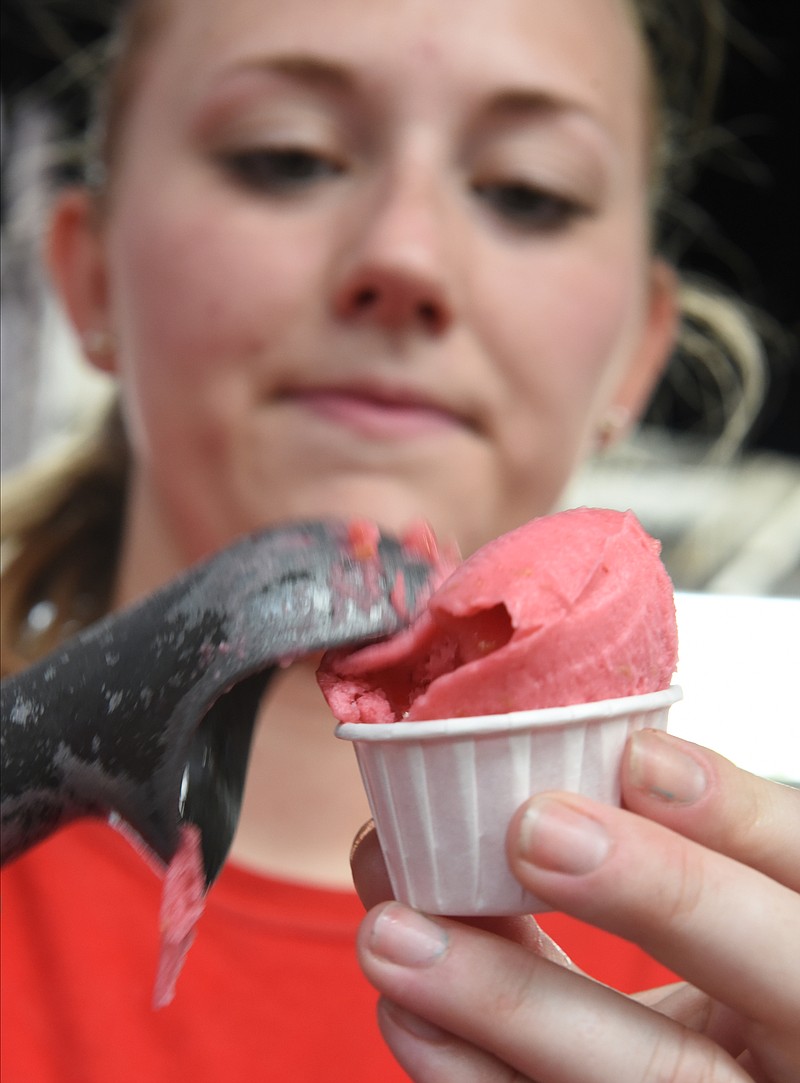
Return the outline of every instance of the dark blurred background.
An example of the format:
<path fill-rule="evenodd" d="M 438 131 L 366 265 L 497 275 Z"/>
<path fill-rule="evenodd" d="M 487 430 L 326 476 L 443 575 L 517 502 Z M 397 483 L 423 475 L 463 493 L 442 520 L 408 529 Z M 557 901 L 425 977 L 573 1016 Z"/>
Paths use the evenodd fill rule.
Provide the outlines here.
<path fill-rule="evenodd" d="M 797 270 L 800 247 L 800 149 L 798 145 L 800 92 L 797 0 L 744 0 L 731 6 L 743 28 L 735 34 L 725 70 L 717 114 L 721 128 L 730 134 L 730 144 L 711 156 L 694 189 L 693 198 L 713 220 L 708 241 L 693 245 L 686 253 L 686 263 L 720 281 L 771 316 L 788 336 L 770 349 L 772 366 L 770 395 L 750 445 L 800 456 L 800 281 Z"/>

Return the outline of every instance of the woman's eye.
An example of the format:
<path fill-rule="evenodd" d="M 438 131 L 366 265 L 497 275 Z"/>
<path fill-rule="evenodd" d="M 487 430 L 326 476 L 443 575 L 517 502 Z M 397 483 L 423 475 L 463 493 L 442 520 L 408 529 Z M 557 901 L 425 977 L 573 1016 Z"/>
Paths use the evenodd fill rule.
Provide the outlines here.
<path fill-rule="evenodd" d="M 473 189 L 478 196 L 497 215 L 516 228 L 524 230 L 556 230 L 567 225 L 576 218 L 586 213 L 585 208 L 573 200 L 553 194 L 523 182 L 488 182 L 474 184 Z"/>
<path fill-rule="evenodd" d="M 340 175 L 343 167 L 334 160 L 318 152 L 295 148 L 259 148 L 224 153 L 220 157 L 226 171 L 247 188 L 270 194 L 290 194 L 303 189 L 319 181 Z"/>

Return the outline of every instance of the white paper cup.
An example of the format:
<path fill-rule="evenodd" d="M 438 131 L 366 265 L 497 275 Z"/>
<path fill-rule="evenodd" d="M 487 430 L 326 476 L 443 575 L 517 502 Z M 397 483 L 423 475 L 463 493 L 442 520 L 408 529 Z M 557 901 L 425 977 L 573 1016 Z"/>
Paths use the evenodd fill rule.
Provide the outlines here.
<path fill-rule="evenodd" d="M 530 796 L 546 790 L 568 790 L 614 805 L 620 805 L 620 765 L 625 742 L 631 733 L 646 726 L 665 729 L 670 706 L 683 696 L 677 685 L 659 692 L 599 702 L 491 716 L 378 724 L 344 723 L 337 727 L 336 736 L 353 742 L 396 899 L 431 914 L 467 915 L 504 915 L 540 912 L 551 908 L 522 888 L 509 871 L 505 854 L 505 835 L 513 813 Z"/>

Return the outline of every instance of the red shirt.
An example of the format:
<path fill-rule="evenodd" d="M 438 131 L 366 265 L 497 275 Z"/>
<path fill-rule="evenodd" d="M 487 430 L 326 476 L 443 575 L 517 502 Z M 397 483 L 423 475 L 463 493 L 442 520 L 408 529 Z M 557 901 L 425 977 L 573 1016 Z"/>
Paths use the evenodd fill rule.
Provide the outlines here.
<path fill-rule="evenodd" d="M 159 947 L 158 924 L 161 881 L 123 838 L 103 824 L 86 821 L 59 833 L 8 867 L 2 876 L 2 1083 L 160 1083 L 263 1080 L 368 1083 L 408 1080 L 383 1045 L 375 1021 L 376 994 L 358 970 L 353 943 L 363 910 L 354 894 L 271 880 L 228 863 L 210 894 L 172 1004 L 156 1013 L 150 1006 Z M 541 923 L 576 961 L 595 976 L 628 992 L 672 980 L 672 975 L 632 946 L 560 915 L 543 915 Z"/>

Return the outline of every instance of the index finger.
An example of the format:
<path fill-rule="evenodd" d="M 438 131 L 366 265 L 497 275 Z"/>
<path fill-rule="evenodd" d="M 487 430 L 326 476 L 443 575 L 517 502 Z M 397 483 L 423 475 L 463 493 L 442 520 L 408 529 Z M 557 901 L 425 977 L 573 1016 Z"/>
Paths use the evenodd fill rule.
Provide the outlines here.
<path fill-rule="evenodd" d="M 800 924 L 800 898 L 789 889 L 757 871 L 685 838 L 632 812 L 598 804 L 578 795 L 553 793 L 535 796 L 515 816 L 508 834 L 508 861 L 520 882 L 552 905 L 637 943 L 688 981 L 746 1017 L 788 1034 L 795 1025 L 800 993 L 800 950 L 796 934 Z"/>
<path fill-rule="evenodd" d="M 622 771 L 622 797 L 627 808 L 664 825 L 684 836 L 759 871 L 795 891 L 800 891 L 800 790 L 761 778 L 743 770 L 712 750 L 655 730 L 645 730 L 632 735 L 628 745 Z"/>

